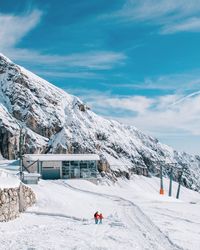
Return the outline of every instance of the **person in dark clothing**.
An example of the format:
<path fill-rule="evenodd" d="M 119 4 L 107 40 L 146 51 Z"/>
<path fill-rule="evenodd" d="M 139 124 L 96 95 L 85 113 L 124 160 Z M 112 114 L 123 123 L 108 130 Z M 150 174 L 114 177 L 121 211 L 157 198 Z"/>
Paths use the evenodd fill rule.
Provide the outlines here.
<path fill-rule="evenodd" d="M 98 224 L 99 220 L 99 217 L 98 210 L 94 215 L 95 224 Z"/>

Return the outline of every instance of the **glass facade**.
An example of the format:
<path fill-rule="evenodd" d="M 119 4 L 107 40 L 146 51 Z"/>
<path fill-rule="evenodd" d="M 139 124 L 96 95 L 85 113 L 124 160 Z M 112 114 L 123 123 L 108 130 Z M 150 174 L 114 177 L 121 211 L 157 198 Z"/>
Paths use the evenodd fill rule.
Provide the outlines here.
<path fill-rule="evenodd" d="M 96 161 L 63 161 L 62 164 L 62 177 L 63 179 L 80 178 L 92 178 L 97 177 L 97 166 Z"/>
<path fill-rule="evenodd" d="M 41 174 L 43 179 L 60 179 L 60 169 L 49 167 L 50 168 L 46 167 L 44 168 L 42 168 Z"/>

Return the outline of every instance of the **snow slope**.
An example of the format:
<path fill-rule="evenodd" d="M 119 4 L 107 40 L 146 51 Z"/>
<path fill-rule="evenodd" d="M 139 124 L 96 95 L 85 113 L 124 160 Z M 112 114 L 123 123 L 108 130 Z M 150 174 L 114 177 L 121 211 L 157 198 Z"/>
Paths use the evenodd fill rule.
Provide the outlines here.
<path fill-rule="evenodd" d="M 100 170 L 106 169 L 111 171 L 111 175 L 120 176 L 133 173 L 137 173 L 147 175 L 158 175 L 159 164 L 163 164 L 165 176 L 169 171 L 167 163 L 176 163 L 179 168 L 185 165 L 187 166 L 187 173 L 183 178 L 183 184 L 195 190 L 200 190 L 200 157 L 178 152 L 171 148 L 162 144 L 156 139 L 144 134 L 132 126 L 123 125 L 116 121 L 104 119 L 93 112 L 78 98 L 69 94 L 14 63 L 4 56 L 0 54 L 0 154 L 7 159 L 12 159 L 17 157 L 19 141 L 19 135 L 20 125 L 26 129 L 25 144 L 25 153 L 98 153 L 101 157 L 102 163 Z M 174 170 L 174 179 L 178 179 L 178 172 Z"/>
<path fill-rule="evenodd" d="M 181 188 L 181 201 L 165 196 L 163 197 L 158 194 L 159 186 L 159 180 L 156 178 L 148 178 L 134 175 L 131 181 L 119 180 L 116 184 L 108 183 L 97 185 L 83 180 L 57 181 L 41 181 L 39 185 L 31 185 L 37 195 L 38 202 L 18 219 L 1 225 L 0 232 L 1 249 L 15 249 L 50 249 L 105 250 L 120 249 L 118 250 L 146 249 L 150 250 L 161 249 L 185 249 L 196 250 L 200 249 L 200 243 L 199 239 L 200 229 L 200 217 L 199 213 L 200 203 L 200 194 L 185 188 Z M 93 215 L 96 210 L 103 213 L 105 218 L 102 225 L 95 225 L 93 219 Z M 174 192 L 178 185 L 174 184 Z"/>

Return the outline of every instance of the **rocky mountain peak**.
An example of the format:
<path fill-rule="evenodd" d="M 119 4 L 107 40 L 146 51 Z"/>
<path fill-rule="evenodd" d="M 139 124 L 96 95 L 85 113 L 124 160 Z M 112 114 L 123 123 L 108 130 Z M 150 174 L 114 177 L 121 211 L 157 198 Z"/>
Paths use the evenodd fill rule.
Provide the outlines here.
<path fill-rule="evenodd" d="M 12 159 L 16 157 L 18 149 L 19 133 L 21 125 L 26 129 L 25 146 L 25 153 L 96 153 L 100 155 L 102 160 L 100 170 L 105 170 L 116 176 L 131 174 L 132 172 L 147 175 L 157 174 L 160 162 L 165 166 L 165 174 L 168 174 L 167 164 L 173 162 L 180 166 L 186 163 L 189 173 L 185 178 L 185 185 L 196 190 L 200 190 L 200 161 L 199 157 L 192 156 L 185 153 L 180 153 L 167 146 L 162 144 L 156 139 L 144 134 L 134 127 L 121 124 L 119 122 L 108 120 L 96 114 L 78 98 L 69 94 L 46 81 L 27 70 L 13 63 L 0 53 L 0 153 L 6 158 Z"/>

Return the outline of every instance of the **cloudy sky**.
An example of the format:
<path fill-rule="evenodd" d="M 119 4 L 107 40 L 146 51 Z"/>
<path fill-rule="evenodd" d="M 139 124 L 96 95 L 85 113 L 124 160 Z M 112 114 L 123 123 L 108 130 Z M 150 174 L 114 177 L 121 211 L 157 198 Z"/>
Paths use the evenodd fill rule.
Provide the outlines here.
<path fill-rule="evenodd" d="M 28 0 L 0 0 L 0 52 L 16 62 L 67 91 L 80 97 L 97 113 L 135 126 L 139 129 L 182 151 L 184 150 L 194 154 L 200 153 L 200 0 L 194 0 L 98 0 Z"/>

